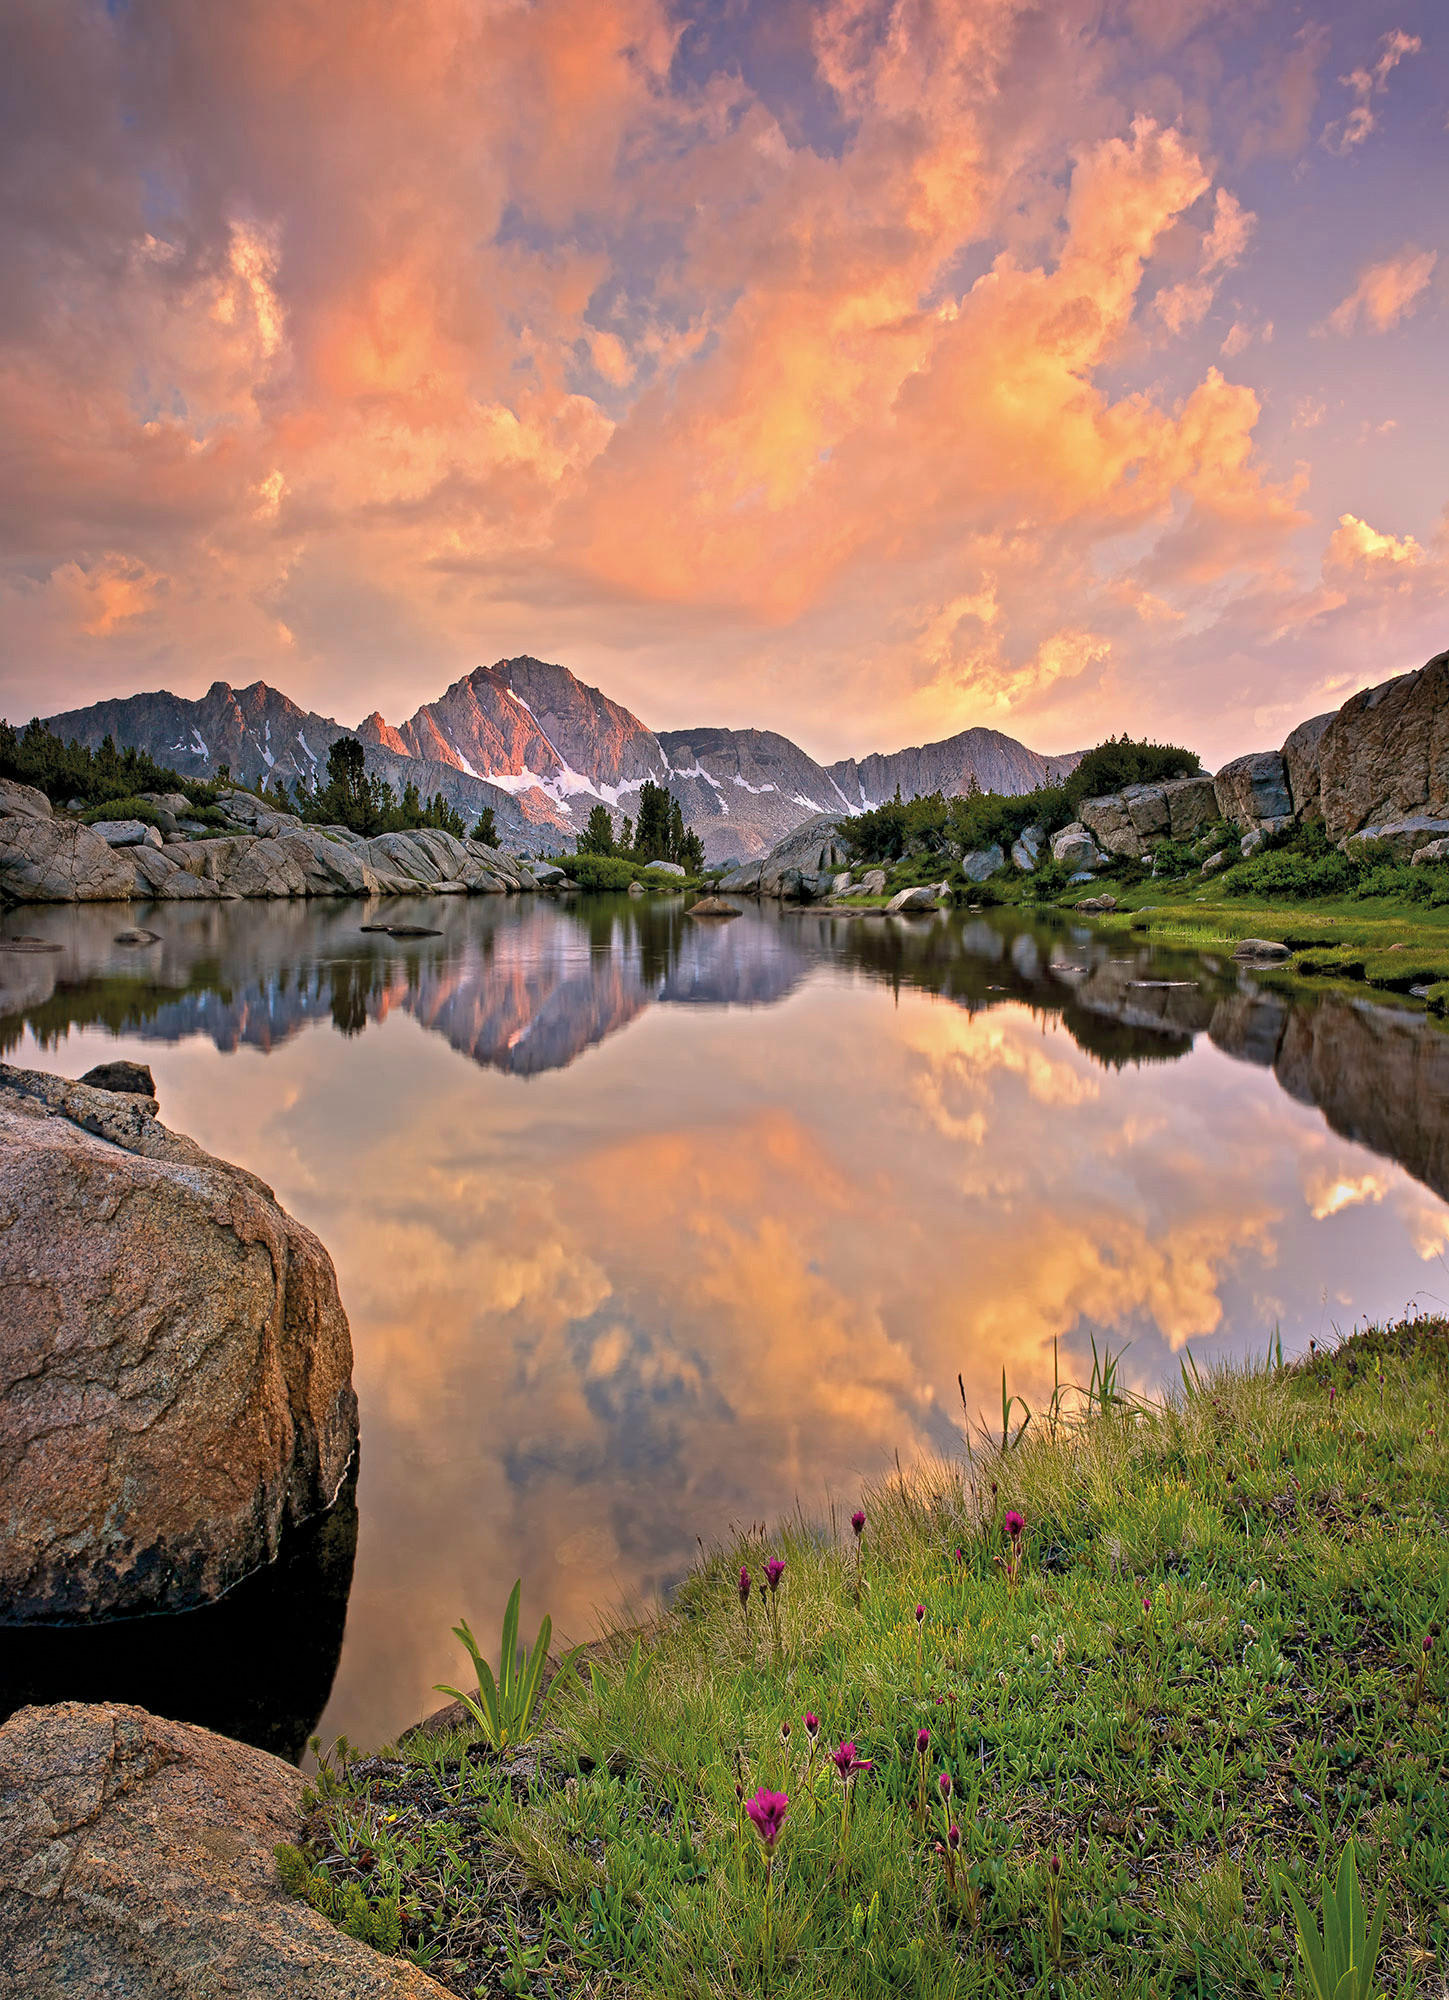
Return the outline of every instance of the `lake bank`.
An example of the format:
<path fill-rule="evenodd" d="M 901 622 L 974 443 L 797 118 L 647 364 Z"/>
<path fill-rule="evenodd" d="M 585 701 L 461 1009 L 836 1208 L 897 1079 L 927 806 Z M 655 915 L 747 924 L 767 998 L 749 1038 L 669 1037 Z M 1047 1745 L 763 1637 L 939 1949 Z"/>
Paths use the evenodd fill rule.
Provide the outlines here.
<path fill-rule="evenodd" d="M 1449 1862 L 1441 1630 L 1448 1597 L 1449 1449 L 1441 1423 L 1449 1328 L 1436 1319 L 1369 1331 L 1287 1369 L 1275 1361 L 1185 1379 L 1166 1407 L 1143 1408 L 1099 1370 L 1088 1409 L 1079 1394 L 1041 1408 L 1015 1443 L 862 1491 L 859 1535 L 846 1515 L 721 1537 L 637 1652 L 627 1634 L 566 1694 L 536 1749 L 499 1759 L 469 1729 L 330 1764 L 288 1878 L 317 1903 L 354 1893 L 433 1977 L 460 1995 L 487 1977 L 518 1993 L 609 1991 L 1008 1994 L 1049 1979 L 1058 1993 L 1277 1992 L 1295 1946 L 1280 1870 L 1313 1902 L 1349 1834 L 1357 1839 L 1367 1898 L 1388 1908 L 1380 1982 L 1412 1991 L 1443 1956 Z M 768 1895 L 764 1847 L 742 1814 L 736 1786 L 749 1799 L 760 1785 L 788 1799 Z M 830 1753 L 846 1740 L 863 1762 L 847 1798 Z M 774 1592 L 761 1588 L 770 1560 L 784 1564 Z"/>

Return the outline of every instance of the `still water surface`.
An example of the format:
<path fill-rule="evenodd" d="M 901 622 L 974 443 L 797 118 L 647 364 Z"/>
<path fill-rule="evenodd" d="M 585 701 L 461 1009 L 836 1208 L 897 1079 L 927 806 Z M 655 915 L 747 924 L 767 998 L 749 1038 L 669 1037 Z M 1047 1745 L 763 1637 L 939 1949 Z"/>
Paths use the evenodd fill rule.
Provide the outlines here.
<path fill-rule="evenodd" d="M 1415 1013 L 1333 998 L 1295 1007 L 1222 961 L 1173 957 L 1066 926 L 954 914 L 904 920 L 753 910 L 730 924 L 692 923 L 679 902 L 448 900 L 389 910 L 444 931 L 406 944 L 362 933 L 358 904 L 162 906 L 146 919 L 165 941 L 143 952 L 114 943 L 121 917 L 101 907 L 13 913 L 0 929 L 50 938 L 60 953 L 0 955 L 0 1038 L 8 1061 L 75 1074 L 118 1053 L 152 1064 L 166 1122 L 261 1175 L 330 1248 L 353 1331 L 362 1431 L 354 1570 L 349 1515 L 299 1547 L 289 1568 L 202 1622 L 136 1627 L 80 1657 L 49 1640 L 26 1663 L 32 1695 L 112 1692 L 193 1713 L 295 1753 L 312 1724 L 374 1743 L 437 1704 L 431 1685 L 461 1669 L 450 1627 L 462 1613 L 485 1634 L 522 1573 L 526 1615 L 583 1639 L 620 1603 L 669 1589 L 704 1536 L 855 1493 L 893 1460 L 960 1446 L 959 1369 L 973 1409 L 999 1408 L 1001 1377 L 1033 1402 L 1051 1385 L 1053 1340 L 1078 1378 L 1091 1336 L 1129 1347 L 1126 1375 L 1145 1390 L 1177 1378 L 1180 1356 L 1262 1351 L 1276 1327 L 1288 1352 L 1355 1320 L 1449 1297 L 1449 1037 Z M 235 1688 L 201 1693 L 217 1659 L 233 1662 Z"/>

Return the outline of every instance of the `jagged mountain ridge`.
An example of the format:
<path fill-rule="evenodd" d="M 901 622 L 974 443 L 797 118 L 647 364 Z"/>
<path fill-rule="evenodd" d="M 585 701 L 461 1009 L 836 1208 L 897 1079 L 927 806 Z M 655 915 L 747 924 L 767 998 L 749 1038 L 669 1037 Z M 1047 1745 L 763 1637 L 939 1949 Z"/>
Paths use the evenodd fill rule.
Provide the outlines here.
<path fill-rule="evenodd" d="M 491 805 L 506 844 L 535 853 L 571 847 L 593 805 L 603 801 L 617 818 L 634 811 L 641 786 L 650 778 L 675 792 L 711 863 L 760 856 L 808 816 L 821 811 L 857 811 L 901 793 L 968 791 L 973 776 L 982 789 L 1018 793 L 1066 775 L 1078 757 L 1044 757 L 997 731 L 973 728 L 942 742 L 825 766 L 775 731 L 714 727 L 654 732 L 627 709 L 557 664 L 522 656 L 479 667 L 396 726 L 374 711 L 354 729 L 301 707 L 261 681 L 239 691 L 219 681 L 195 702 L 163 691 L 107 701 L 51 716 L 48 726 L 93 748 L 108 734 L 188 776 L 212 776 L 222 762 L 247 786 L 276 779 L 313 786 L 336 736 L 354 736 L 366 746 L 368 769 L 400 790 L 411 780 L 425 796 L 440 791 L 467 817 Z"/>
<path fill-rule="evenodd" d="M 535 854 L 557 850 L 571 830 L 570 823 L 544 794 L 496 786 L 463 769 L 456 757 L 415 756 L 298 705 L 262 681 L 240 690 L 216 681 L 205 695 L 194 701 L 163 691 L 110 700 L 46 717 L 49 728 L 94 750 L 108 734 L 121 747 L 134 747 L 187 778 L 212 778 L 224 762 L 238 783 L 253 788 L 276 779 L 312 787 L 326 767 L 328 746 L 339 737 L 360 735 L 367 746 L 367 768 L 399 792 L 411 781 L 425 797 L 440 791 L 465 818 L 474 819 L 484 806 L 493 806 L 499 831 L 508 847 Z"/>

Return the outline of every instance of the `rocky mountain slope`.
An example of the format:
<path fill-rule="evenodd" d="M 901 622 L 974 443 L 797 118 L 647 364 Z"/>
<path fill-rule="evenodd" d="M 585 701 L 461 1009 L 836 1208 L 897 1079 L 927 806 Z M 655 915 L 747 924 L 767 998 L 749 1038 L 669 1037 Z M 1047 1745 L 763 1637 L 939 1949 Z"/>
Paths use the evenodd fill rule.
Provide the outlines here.
<path fill-rule="evenodd" d="M 980 790 L 1015 796 L 1064 779 L 1080 760 L 1082 752 L 1048 757 L 1028 749 L 1015 739 L 994 730 L 975 727 L 943 741 L 858 760 L 846 759 L 830 767 L 828 777 L 850 801 L 853 812 L 892 798 L 897 787 L 905 798 L 941 791 L 949 796 L 967 792 L 973 775 Z"/>
<path fill-rule="evenodd" d="M 653 732 L 634 714 L 561 666 L 522 656 L 477 668 L 396 726 L 375 712 L 354 729 L 297 705 L 262 681 L 240 690 L 218 681 L 197 701 L 158 691 L 60 713 L 47 719 L 56 733 L 95 749 L 107 734 L 189 777 L 214 776 L 223 762 L 242 785 L 315 783 L 335 738 L 354 735 L 366 746 L 368 769 L 400 790 L 411 780 L 424 796 L 440 791 L 469 818 L 491 805 L 506 846 L 533 854 L 571 847 L 593 804 L 603 801 L 617 817 L 634 812 L 645 780 L 666 785 L 680 800 L 686 820 L 702 837 L 709 862 L 759 857 L 806 818 L 821 811 L 856 811 L 901 792 L 966 791 L 973 777 L 982 789 L 1021 792 L 1065 774 L 1076 757 L 1044 757 L 999 732 L 975 728 L 940 743 L 823 767 L 792 741 L 770 730 L 710 728 Z"/>

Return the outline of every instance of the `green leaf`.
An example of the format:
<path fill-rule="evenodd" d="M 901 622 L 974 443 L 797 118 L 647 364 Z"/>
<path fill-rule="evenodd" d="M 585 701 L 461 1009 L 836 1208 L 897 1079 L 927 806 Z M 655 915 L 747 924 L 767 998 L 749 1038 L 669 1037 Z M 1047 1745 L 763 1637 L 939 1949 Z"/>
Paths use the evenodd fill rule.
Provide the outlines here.
<path fill-rule="evenodd" d="M 1281 1883 L 1293 1910 L 1296 1924 L 1299 1949 L 1305 1964 L 1313 1990 L 1320 2000 L 1335 2000 L 1328 1979 L 1328 1970 L 1314 1917 L 1292 1882 L 1285 1876 L 1280 1876 Z"/>

